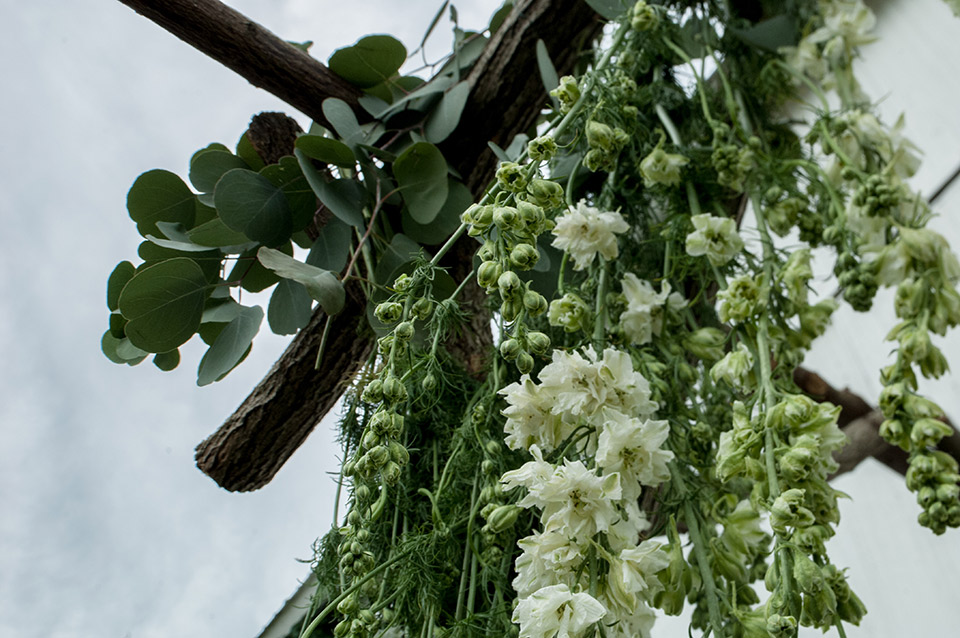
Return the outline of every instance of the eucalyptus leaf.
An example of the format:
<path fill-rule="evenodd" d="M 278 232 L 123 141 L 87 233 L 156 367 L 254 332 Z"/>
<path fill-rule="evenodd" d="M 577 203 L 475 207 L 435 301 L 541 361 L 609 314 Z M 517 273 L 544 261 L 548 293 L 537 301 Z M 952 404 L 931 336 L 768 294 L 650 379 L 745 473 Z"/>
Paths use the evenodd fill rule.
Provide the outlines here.
<path fill-rule="evenodd" d="M 263 266 L 257 258 L 258 247 L 254 247 L 239 256 L 234 267 L 228 275 L 228 280 L 232 282 L 239 281 L 242 289 L 251 292 L 260 292 L 276 284 L 281 279 L 275 272 Z M 279 250 L 285 254 L 292 256 L 293 252 L 292 244 L 288 243 L 281 246 Z"/>
<path fill-rule="evenodd" d="M 418 243 L 425 245 L 438 245 L 444 242 L 460 226 L 460 214 L 473 203 L 473 196 L 469 189 L 460 182 L 453 179 L 448 179 L 448 196 L 443 206 L 434 219 L 428 224 L 420 224 L 412 218 L 408 211 L 404 211 L 402 218 L 402 227 L 405 234 Z"/>
<path fill-rule="evenodd" d="M 176 175 L 168 171 L 157 169 L 141 174 L 135 181 L 127 194 L 127 207 L 129 215 L 137 224 L 138 231 L 141 235 L 158 234 L 156 222 L 161 221 L 177 222 L 189 227 L 193 225 L 196 213 L 195 206 L 195 196 L 184 182 Z"/>
<path fill-rule="evenodd" d="M 247 307 L 224 328 L 202 358 L 199 365 L 197 385 L 202 386 L 207 385 L 221 379 L 241 361 L 251 346 L 253 339 L 258 332 L 264 315 L 263 311 L 259 306 Z"/>
<path fill-rule="evenodd" d="M 292 232 L 292 223 L 291 212 L 284 192 L 265 177 L 246 169 L 232 169 L 223 175 L 218 183 L 214 194 L 216 207 L 221 219 L 229 228 L 241 232 L 249 238 L 268 246 L 275 246 L 288 240 Z"/>
<path fill-rule="evenodd" d="M 102 335 L 101 342 L 101 351 L 107 359 L 116 364 L 124 364 L 126 361 L 117 354 L 117 349 L 121 340 L 112 334 L 110 330 L 108 330 Z"/>
<path fill-rule="evenodd" d="M 402 43 L 389 35 L 371 35 L 360 39 L 355 45 L 339 49 L 332 54 L 328 63 L 330 70 L 358 87 L 367 88 L 374 86 L 395 75 L 406 59 L 407 51 Z"/>
<path fill-rule="evenodd" d="M 487 142 L 489 148 L 493 151 L 495 155 L 499 160 L 503 162 L 507 162 L 511 161 L 509 157 L 505 151 L 498 145 L 492 141 Z"/>
<path fill-rule="evenodd" d="M 406 149 L 397 159 L 393 167 L 398 186 L 412 217 L 420 224 L 431 223 L 447 199 L 448 190 L 446 161 L 437 147 L 430 143 L 419 142 Z"/>
<path fill-rule="evenodd" d="M 489 26 L 491 36 L 496 33 L 514 7 L 514 2 L 506 2 L 492 15 Z"/>
<path fill-rule="evenodd" d="M 338 140 L 320 136 L 304 134 L 298 137 L 294 146 L 310 158 L 335 166 L 353 168 L 356 163 L 356 158 L 350 147 Z"/>
<path fill-rule="evenodd" d="M 236 148 L 236 155 L 243 159 L 252 170 L 258 171 L 264 167 L 265 163 L 250 141 L 246 131 L 238 141 Z"/>
<path fill-rule="evenodd" d="M 208 284 L 201 268 L 190 258 L 173 258 L 148 267 L 138 272 L 124 287 L 119 299 L 119 309 L 128 322 L 125 328 L 125 333 L 133 345 L 147 352 L 165 352 L 178 347 L 187 341 L 199 327 L 208 288 Z"/>
<path fill-rule="evenodd" d="M 264 167 L 259 173 L 270 180 L 272 184 L 282 190 L 290 210 L 292 223 L 292 227 L 295 232 L 303 229 L 311 223 L 317 208 L 316 197 L 304 175 L 297 160 L 291 156 L 281 157 L 278 163 Z"/>
<path fill-rule="evenodd" d="M 312 315 L 312 299 L 304 286 L 298 282 L 288 279 L 281 279 L 275 288 L 271 296 L 267 312 L 268 324 L 274 334 L 283 335 L 295 334 L 309 323 Z"/>
<path fill-rule="evenodd" d="M 319 302 L 321 306 L 328 315 L 334 315 L 342 309 L 345 301 L 345 292 L 342 284 L 333 273 L 302 262 L 273 249 L 262 247 L 258 252 L 257 257 L 261 264 L 272 270 L 281 277 L 294 280 L 304 285 L 311 298 Z"/>
<path fill-rule="evenodd" d="M 545 44 L 542 39 L 538 39 L 536 47 L 536 53 L 538 66 L 542 81 L 545 89 L 548 93 L 559 86 L 559 77 L 548 52 Z"/>
<path fill-rule="evenodd" d="M 333 217 L 329 219 L 320 230 L 319 235 L 314 242 L 306 259 L 307 264 L 326 270 L 334 272 L 339 272 L 345 267 L 350 253 L 352 229 L 337 218 Z"/>
<path fill-rule="evenodd" d="M 216 283 L 220 278 L 220 271 L 223 259 L 222 253 L 215 249 L 209 249 L 205 252 L 194 252 L 183 251 L 157 245 L 148 240 L 141 243 L 138 247 L 138 254 L 145 262 L 137 267 L 137 272 L 161 262 L 178 258 L 188 258 L 199 266 L 204 274 L 208 283 Z"/>
<path fill-rule="evenodd" d="M 434 143 L 442 142 L 455 130 L 459 122 L 470 92 L 470 86 L 468 82 L 464 81 L 457 84 L 444 94 L 440 102 L 427 119 L 425 126 L 426 139 Z"/>
<path fill-rule="evenodd" d="M 242 233 L 230 228 L 218 217 L 192 228 L 187 233 L 192 243 L 209 247 L 237 247 L 250 243 L 248 238 Z"/>
<path fill-rule="evenodd" d="M 122 339 L 125 335 L 124 329 L 127 321 L 119 311 L 114 311 L 109 316 L 109 331 L 116 339 Z"/>
<path fill-rule="evenodd" d="M 745 29 L 729 28 L 731 33 L 747 43 L 763 50 L 775 53 L 782 47 L 796 45 L 800 34 L 795 20 L 789 15 L 783 14 L 771 18 Z"/>
<path fill-rule="evenodd" d="M 108 309 L 115 312 L 118 308 L 118 301 L 122 290 L 126 283 L 135 275 L 135 268 L 131 262 L 127 261 L 123 261 L 118 264 L 108 277 L 106 299 Z"/>
<path fill-rule="evenodd" d="M 154 365 L 161 370 L 166 372 L 174 370 L 179 364 L 181 359 L 178 348 L 164 353 L 159 353 L 154 356 L 153 361 Z"/>
<path fill-rule="evenodd" d="M 506 155 L 510 158 L 510 161 L 517 161 L 524 151 L 529 140 L 529 136 L 524 133 L 518 133 L 513 139 L 508 147 L 505 151 Z"/>
<path fill-rule="evenodd" d="M 156 237 L 152 235 L 147 235 L 148 241 L 159 246 L 182 252 L 206 252 L 210 250 L 210 246 L 203 246 L 195 244 L 191 241 L 190 237 L 181 224 L 169 222 L 156 222 L 157 229 L 166 237 L 164 238 Z"/>
<path fill-rule="evenodd" d="M 250 169 L 249 165 L 241 158 L 226 150 L 211 149 L 200 152 L 191 159 L 189 171 L 189 180 L 197 190 L 206 193 L 213 192 L 217 183 L 224 173 L 235 168 Z"/>
<path fill-rule="evenodd" d="M 297 148 L 295 155 L 306 179 L 312 190 L 324 205 L 336 216 L 346 224 L 359 228 L 364 227 L 362 208 L 366 197 L 362 187 L 351 180 L 337 180 L 328 183 L 312 164 L 310 159 L 301 151 Z M 352 184 L 355 186 L 346 186 L 342 183 Z"/>
<path fill-rule="evenodd" d="M 215 298 L 211 297 L 207 301 L 201 319 L 201 324 L 212 323 L 228 323 L 238 316 L 244 307 L 231 297 L 225 298 Z"/>
<path fill-rule="evenodd" d="M 352 109 L 346 102 L 337 98 L 328 98 L 323 101 L 322 110 L 324 115 L 343 142 L 349 145 L 355 144 L 361 141 L 363 133 Z"/>
<path fill-rule="evenodd" d="M 587 4 L 605 19 L 609 20 L 613 20 L 618 18 L 626 11 L 627 7 L 623 0 L 586 0 Z"/>

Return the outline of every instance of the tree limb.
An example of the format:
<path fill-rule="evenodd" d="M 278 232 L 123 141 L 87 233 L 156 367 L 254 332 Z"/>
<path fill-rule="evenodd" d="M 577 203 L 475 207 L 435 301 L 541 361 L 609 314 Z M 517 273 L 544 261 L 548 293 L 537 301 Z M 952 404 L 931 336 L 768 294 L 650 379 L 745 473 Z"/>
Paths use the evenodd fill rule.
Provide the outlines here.
<path fill-rule="evenodd" d="M 185 42 L 239 74 L 255 86 L 266 90 L 323 125 L 328 125 L 322 111 L 322 102 L 329 97 L 336 97 L 356 106 L 362 91 L 337 75 L 306 52 L 292 45 L 233 9 L 216 0 L 119 0 Z"/>
<path fill-rule="evenodd" d="M 198 466 L 224 488 L 235 492 L 259 489 L 269 481 L 339 398 L 344 385 L 355 373 L 359 360 L 365 360 L 373 343 L 371 333 L 358 332 L 365 323 L 365 303 L 355 300 L 336 317 L 329 336 L 323 371 L 312 370 L 325 316 L 318 310 L 310 324 L 300 332 L 268 374 L 221 427 L 196 448 Z M 447 161 L 459 171 L 476 199 L 493 179 L 497 163 L 486 142 L 493 139 L 502 145 L 534 125 L 547 98 L 536 63 L 535 42 L 542 38 L 560 74 L 571 72 L 579 51 L 570 43 L 587 42 L 599 35 L 602 25 L 587 4 L 581 0 L 520 0 L 493 38 L 469 75 L 471 93 L 459 126 L 442 148 Z M 447 349 L 472 372 L 482 371 L 492 342 L 485 294 L 472 281 L 459 298 L 465 310 L 472 314 L 468 329 Z M 464 238 L 451 252 L 445 265 L 456 280 L 462 280 L 471 270 L 476 244 L 472 238 Z M 300 77 L 288 89 L 295 91 L 304 83 Z"/>

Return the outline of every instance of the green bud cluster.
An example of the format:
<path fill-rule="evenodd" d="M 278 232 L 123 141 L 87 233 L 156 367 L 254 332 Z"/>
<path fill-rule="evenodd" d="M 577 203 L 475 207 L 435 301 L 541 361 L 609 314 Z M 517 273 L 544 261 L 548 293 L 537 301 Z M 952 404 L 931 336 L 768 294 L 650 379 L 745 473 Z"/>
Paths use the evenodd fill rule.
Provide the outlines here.
<path fill-rule="evenodd" d="M 718 314 L 721 321 L 726 322 L 742 322 L 760 312 L 765 307 L 765 298 L 759 282 L 753 277 L 745 274 L 736 277 L 729 282 L 728 286 L 717 294 L 719 302 Z"/>
<path fill-rule="evenodd" d="M 949 527 L 960 527 L 960 475 L 957 462 L 950 455 L 934 449 L 942 438 L 953 434 L 953 429 L 943 421 L 944 415 L 939 406 L 930 400 L 915 394 L 908 382 L 900 380 L 889 383 L 880 394 L 880 406 L 885 418 L 879 433 L 888 441 L 910 452 L 906 476 L 907 488 L 917 493 L 917 502 L 924 509 L 919 516 L 919 523 L 940 535 Z"/>
<path fill-rule="evenodd" d="M 583 165 L 590 171 L 600 171 L 611 172 L 615 167 L 620 152 L 629 140 L 627 133 L 618 127 L 612 127 L 606 124 L 593 120 L 589 120 L 586 125 L 585 132 L 589 149 L 583 159 Z"/>
<path fill-rule="evenodd" d="M 855 311 L 866 312 L 872 307 L 873 299 L 876 294 L 878 287 L 875 270 L 871 265 L 859 260 L 852 252 L 844 251 L 839 256 L 834 268 L 834 272 L 844 290 L 844 298 Z"/>
<path fill-rule="evenodd" d="M 644 0 L 640 0 L 634 6 L 631 12 L 630 18 L 631 28 L 637 31 L 644 32 L 656 29 L 660 22 L 659 15 L 656 8 L 647 4 Z"/>
<path fill-rule="evenodd" d="M 745 181 L 756 165 L 754 151 L 748 146 L 740 146 L 729 143 L 722 143 L 715 138 L 711 160 L 712 166 L 716 170 L 718 184 L 739 192 L 743 191 Z"/>
<path fill-rule="evenodd" d="M 852 203 L 862 208 L 869 217 L 888 216 L 901 202 L 901 187 L 897 184 L 891 182 L 890 178 L 883 174 L 870 174 L 855 192 L 852 198 Z"/>
<path fill-rule="evenodd" d="M 576 78 L 569 76 L 562 76 L 560 80 L 559 86 L 551 91 L 550 95 L 558 100 L 561 113 L 567 113 L 579 99 L 581 95 Z"/>

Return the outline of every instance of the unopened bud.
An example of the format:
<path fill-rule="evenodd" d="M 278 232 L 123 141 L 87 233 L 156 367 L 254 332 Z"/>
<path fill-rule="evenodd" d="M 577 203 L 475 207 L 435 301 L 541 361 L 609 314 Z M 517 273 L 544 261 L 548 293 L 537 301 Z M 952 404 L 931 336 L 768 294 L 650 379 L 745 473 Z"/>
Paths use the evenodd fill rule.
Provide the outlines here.
<path fill-rule="evenodd" d="M 520 506 L 512 505 L 502 505 L 493 510 L 487 518 L 487 525 L 490 531 L 494 533 L 499 533 L 511 528 L 515 523 L 521 511 Z"/>
<path fill-rule="evenodd" d="M 530 270 L 538 261 L 540 256 L 537 248 L 529 244 L 521 243 L 514 247 L 510 255 L 510 261 L 513 266 L 521 270 Z"/>
<path fill-rule="evenodd" d="M 491 288 L 497 284 L 498 280 L 502 273 L 502 269 L 499 263 L 492 261 L 484 261 L 479 267 L 477 276 L 479 285 L 483 288 Z"/>
<path fill-rule="evenodd" d="M 364 402 L 373 404 L 381 402 L 383 398 L 382 391 L 382 382 L 378 379 L 374 379 L 369 382 L 364 389 L 361 396 L 361 400 Z"/>
<path fill-rule="evenodd" d="M 433 302 L 429 299 L 425 298 L 421 298 L 414 303 L 412 307 L 413 316 L 420 320 L 425 320 L 429 318 L 433 310 Z"/>
<path fill-rule="evenodd" d="M 388 325 L 396 322 L 401 318 L 403 311 L 403 306 L 397 302 L 385 302 L 380 304 L 375 308 L 374 313 L 376 317 L 380 322 Z"/>
<path fill-rule="evenodd" d="M 413 321 L 404 321 L 397 325 L 394 332 L 396 339 L 406 342 L 413 338 L 415 331 Z"/>
<path fill-rule="evenodd" d="M 505 360 L 514 360 L 523 350 L 519 341 L 513 338 L 509 338 L 500 343 L 499 351 Z"/>
<path fill-rule="evenodd" d="M 532 371 L 535 362 L 530 354 L 526 352 L 521 352 L 516 359 L 516 364 L 518 371 L 522 374 L 528 374 Z"/>
<path fill-rule="evenodd" d="M 538 331 L 532 331 L 527 333 L 526 337 L 530 350 L 535 353 L 541 355 L 546 353 L 549 349 L 551 345 L 551 339 L 545 334 Z"/>
<path fill-rule="evenodd" d="M 524 306 L 528 313 L 532 317 L 538 316 L 548 310 L 548 304 L 545 298 L 538 293 L 532 290 L 528 290 L 524 293 L 523 300 Z"/>

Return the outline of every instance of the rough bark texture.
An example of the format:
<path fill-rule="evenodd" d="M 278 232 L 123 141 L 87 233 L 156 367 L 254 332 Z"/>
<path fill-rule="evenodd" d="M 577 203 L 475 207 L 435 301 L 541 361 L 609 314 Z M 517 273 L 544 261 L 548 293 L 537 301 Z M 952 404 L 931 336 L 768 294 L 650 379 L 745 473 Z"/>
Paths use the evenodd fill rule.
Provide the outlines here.
<path fill-rule="evenodd" d="M 321 109 L 323 100 L 329 97 L 335 97 L 355 105 L 362 92 L 338 76 L 321 63 L 302 50 L 290 44 L 242 14 L 215 0 L 119 0 L 125 4 L 192 46 L 239 74 L 255 86 L 266 90 L 320 123 L 327 124 Z"/>
<path fill-rule="evenodd" d="M 373 344 L 371 336 L 358 336 L 358 328 L 364 324 L 364 305 L 355 300 L 337 316 L 331 328 L 322 373 L 312 369 L 325 317 L 319 311 L 283 354 L 267 376 L 224 424 L 196 448 L 198 466 L 226 490 L 247 491 L 265 486 L 336 401 Z M 469 75 L 471 94 L 459 126 L 442 149 L 446 158 L 461 174 L 476 198 L 480 196 L 493 177 L 498 162 L 486 144 L 490 139 L 505 147 L 516 134 L 528 131 L 535 124 L 546 97 L 536 62 L 535 45 L 542 38 L 560 74 L 571 72 L 581 44 L 596 38 L 602 26 L 596 14 L 581 0 L 521 0 L 494 36 Z M 465 310 L 472 315 L 469 326 L 447 348 L 471 373 L 482 374 L 492 342 L 485 293 L 472 282 L 459 298 Z M 122 0 L 211 56 L 206 42 L 183 38 L 169 23 L 187 19 L 202 33 L 199 17 L 172 13 L 168 5 L 183 5 L 187 3 L 137 2 Z M 475 241 L 466 237 L 451 251 L 445 263 L 454 279 L 461 280 L 471 272 Z M 263 87 L 314 118 L 322 117 L 305 109 L 288 94 L 299 90 L 306 80 L 297 73 L 308 75 L 319 71 L 299 68 L 279 74 L 289 85 L 280 90 Z M 239 41 L 219 43 L 216 51 L 234 51 L 241 47 L 242 29 L 230 32 Z M 253 82 L 244 59 L 223 63 Z M 238 25 L 251 25 L 250 21 L 229 9 Z M 319 105 L 326 95 L 314 95 L 309 99 Z M 322 75 L 331 73 L 322 64 Z M 219 5 L 205 0 L 200 5 Z M 153 13 L 140 9 L 147 4 Z"/>

